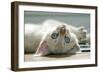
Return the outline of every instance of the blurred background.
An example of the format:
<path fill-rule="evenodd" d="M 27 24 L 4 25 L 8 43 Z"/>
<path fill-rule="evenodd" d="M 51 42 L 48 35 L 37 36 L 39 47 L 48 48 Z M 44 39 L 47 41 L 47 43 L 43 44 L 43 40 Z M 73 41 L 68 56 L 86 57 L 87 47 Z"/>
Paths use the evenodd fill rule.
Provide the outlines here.
<path fill-rule="evenodd" d="M 24 11 L 24 23 L 27 24 L 37 24 L 37 25 L 42 23 L 46 20 L 50 19 L 60 21 L 65 23 L 70 24 L 77 27 L 82 26 L 84 26 L 88 33 L 90 33 L 90 14 L 80 13 L 66 13 L 62 12 L 64 13 L 60 12 L 47 12 L 33 11 Z M 85 53 L 77 54 L 72 56 L 68 56 L 64 55 L 61 56 L 57 59 L 68 59 L 68 60 L 75 59 L 87 59 L 88 58 L 89 60 L 90 56 L 90 46 L 86 44 L 82 44 L 84 45 L 80 45 L 82 53 L 83 52 Z M 42 60 L 40 61 L 45 60 L 54 60 L 58 58 L 56 57 L 59 57 L 59 56 L 54 56 L 55 55 L 51 56 L 50 54 L 50 57 L 39 57 L 41 58 L 34 57 L 33 59 L 33 54 L 29 54 L 29 53 L 33 53 L 33 49 L 31 48 L 27 48 L 29 49 L 25 49 L 25 53 L 28 53 L 26 54 L 25 55 L 25 61 L 38 61 Z"/>
<path fill-rule="evenodd" d="M 47 12 L 33 11 L 25 11 L 24 14 L 24 22 L 25 24 L 29 23 L 34 24 L 38 24 L 43 22 L 48 19 L 53 19 L 59 21 L 64 22 L 68 24 L 70 24 L 74 26 L 84 26 L 87 30 L 89 34 L 90 30 L 90 14 L 80 13 L 68 13 L 54 12 Z"/>

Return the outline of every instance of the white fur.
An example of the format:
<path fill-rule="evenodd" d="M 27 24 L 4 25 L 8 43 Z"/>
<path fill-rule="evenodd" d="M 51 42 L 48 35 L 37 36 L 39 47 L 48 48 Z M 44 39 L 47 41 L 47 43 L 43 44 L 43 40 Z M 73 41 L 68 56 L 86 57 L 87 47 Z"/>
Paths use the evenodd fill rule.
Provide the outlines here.
<path fill-rule="evenodd" d="M 44 34 L 40 32 L 42 31 L 38 31 L 41 29 L 40 25 L 36 24 L 25 24 L 25 40 L 24 38 L 25 43 L 24 48 L 25 46 L 25 52 L 35 52 L 37 47 L 39 45 L 39 41 L 40 42 L 43 35 Z"/>
<path fill-rule="evenodd" d="M 86 41 L 89 45 L 90 43 L 90 34 L 88 33 L 87 36 Z"/>
<path fill-rule="evenodd" d="M 70 33 L 69 29 L 66 28 L 67 31 L 69 31 L 68 34 L 66 31 L 65 35 L 60 36 L 62 35 L 60 33 L 57 29 L 57 26 L 56 25 L 54 30 L 52 29 L 50 30 L 52 31 L 50 31 L 44 35 L 41 41 L 37 50 L 35 54 L 35 56 L 41 56 L 50 54 L 51 53 L 58 54 L 62 53 L 60 54 L 65 53 L 75 53 L 79 51 L 80 51 L 80 50 L 77 38 L 75 34 L 71 32 Z M 59 36 L 55 39 L 51 38 L 51 34 L 54 33 L 55 32 L 59 33 Z M 66 43 L 64 37 L 65 39 L 65 36 L 69 38 L 70 40 L 70 42 L 68 43 Z M 46 44 L 43 44 L 45 40 Z M 44 46 L 48 46 L 49 47 L 44 47 Z"/>
<path fill-rule="evenodd" d="M 68 30 L 68 27 L 71 32 L 72 35 L 74 33 L 76 35 L 76 39 L 77 37 L 79 42 L 80 42 L 79 38 L 82 37 L 80 33 L 81 32 L 85 31 L 85 29 L 81 30 L 83 27 L 78 27 L 78 28 L 71 25 L 69 25 L 65 23 L 59 21 L 53 20 L 49 20 L 51 19 L 47 20 L 40 24 L 25 24 L 25 51 L 27 52 L 31 52 L 31 51 L 35 52 L 41 40 L 43 40 L 42 37 L 44 37 L 47 33 L 52 32 L 53 28 L 54 30 L 56 26 L 57 27 L 59 25 L 66 25 Z M 84 40 L 84 37 L 83 38 Z"/>
<path fill-rule="evenodd" d="M 47 20 L 44 22 L 43 23 L 43 24 L 46 28 L 48 25 L 49 29 L 51 26 L 51 28 L 58 25 L 63 25 L 61 24 L 66 25 L 68 26 L 66 27 L 70 29 L 69 30 L 77 36 L 79 43 L 83 43 L 84 40 L 86 40 L 86 34 L 83 33 L 87 33 L 87 30 L 83 27 L 85 26 L 81 26 L 79 27 L 73 26 L 70 24 L 66 24 L 66 23 L 54 20 L 49 20 L 51 19 Z"/>

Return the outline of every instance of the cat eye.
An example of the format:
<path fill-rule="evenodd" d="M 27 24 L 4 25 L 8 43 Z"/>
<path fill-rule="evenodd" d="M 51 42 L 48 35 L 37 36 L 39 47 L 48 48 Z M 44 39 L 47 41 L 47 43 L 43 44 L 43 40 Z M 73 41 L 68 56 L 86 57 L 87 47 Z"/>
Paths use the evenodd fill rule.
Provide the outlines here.
<path fill-rule="evenodd" d="M 70 38 L 66 36 L 65 37 L 64 39 L 66 43 L 69 43 L 70 42 Z"/>
<path fill-rule="evenodd" d="M 57 39 L 57 38 L 59 35 L 59 33 L 52 33 L 51 36 L 52 39 Z"/>

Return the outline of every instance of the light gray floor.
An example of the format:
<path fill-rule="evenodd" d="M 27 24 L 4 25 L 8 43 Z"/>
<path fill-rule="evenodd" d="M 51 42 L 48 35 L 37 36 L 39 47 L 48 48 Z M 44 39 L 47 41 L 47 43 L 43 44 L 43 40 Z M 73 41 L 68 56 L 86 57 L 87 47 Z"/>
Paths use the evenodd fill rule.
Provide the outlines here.
<path fill-rule="evenodd" d="M 90 52 L 84 52 L 80 53 L 71 55 L 52 55 L 41 57 L 35 57 L 34 54 L 25 54 L 24 60 L 27 62 L 30 61 L 46 61 L 49 60 L 47 61 L 52 60 L 66 60 L 64 59 L 68 60 L 72 60 L 75 59 L 73 60 L 77 59 L 75 60 L 80 59 L 89 59 L 90 57 Z"/>

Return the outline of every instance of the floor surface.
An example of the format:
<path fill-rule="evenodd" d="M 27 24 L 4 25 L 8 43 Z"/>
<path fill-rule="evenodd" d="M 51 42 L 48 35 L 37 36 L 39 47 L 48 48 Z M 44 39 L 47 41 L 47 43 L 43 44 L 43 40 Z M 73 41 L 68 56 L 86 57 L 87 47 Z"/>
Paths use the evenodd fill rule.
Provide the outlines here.
<path fill-rule="evenodd" d="M 72 60 L 75 59 L 73 60 L 82 59 L 89 59 L 90 57 L 90 52 L 83 52 L 81 53 L 74 54 L 68 55 L 69 54 L 64 55 L 66 54 L 62 55 L 52 55 L 41 57 L 35 57 L 34 54 L 25 54 L 24 60 L 27 62 L 30 61 L 41 61 L 54 60 L 66 60 L 64 59 L 68 60 Z"/>

